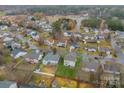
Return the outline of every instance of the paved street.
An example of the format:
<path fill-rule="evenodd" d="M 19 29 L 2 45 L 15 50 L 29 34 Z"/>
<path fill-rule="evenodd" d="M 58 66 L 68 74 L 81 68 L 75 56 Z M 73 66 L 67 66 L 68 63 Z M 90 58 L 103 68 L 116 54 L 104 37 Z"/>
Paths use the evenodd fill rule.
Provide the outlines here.
<path fill-rule="evenodd" d="M 115 38 L 111 38 L 111 44 L 116 53 L 118 58 L 117 57 L 119 63 L 120 62 L 122 64 L 124 64 L 124 55 L 121 51 L 121 50 L 117 44 L 116 43 L 114 39 Z"/>

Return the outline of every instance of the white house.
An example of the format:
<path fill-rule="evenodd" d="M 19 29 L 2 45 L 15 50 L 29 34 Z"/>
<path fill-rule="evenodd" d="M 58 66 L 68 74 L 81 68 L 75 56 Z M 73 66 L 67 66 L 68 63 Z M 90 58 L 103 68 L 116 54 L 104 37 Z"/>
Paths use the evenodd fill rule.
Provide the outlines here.
<path fill-rule="evenodd" d="M 11 41 L 14 39 L 10 37 L 5 37 L 3 40 L 4 42 Z"/>
<path fill-rule="evenodd" d="M 68 37 L 72 36 L 72 33 L 70 32 L 64 32 L 64 36 Z"/>
<path fill-rule="evenodd" d="M 67 54 L 64 58 L 64 65 L 66 66 L 75 67 L 76 63 L 76 54 L 72 53 Z"/>
<path fill-rule="evenodd" d="M 89 39 L 93 40 L 97 38 L 96 37 L 94 34 L 83 34 L 84 39 L 87 39 L 85 40 Z"/>
<path fill-rule="evenodd" d="M 83 36 L 79 33 L 74 33 L 74 37 L 82 38 L 81 37 Z"/>
<path fill-rule="evenodd" d="M 65 42 L 58 42 L 56 45 L 59 47 L 65 47 L 66 46 Z"/>
<path fill-rule="evenodd" d="M 27 54 L 28 53 L 20 49 L 15 49 L 11 52 L 11 56 L 15 58 L 16 59 Z"/>
<path fill-rule="evenodd" d="M 0 26 L 0 30 L 7 30 L 8 28 L 9 27 L 5 25 L 1 25 L 3 26 Z"/>
<path fill-rule="evenodd" d="M 51 64 L 53 65 L 58 64 L 60 56 L 56 54 L 50 53 L 49 53 L 44 57 L 43 62 L 44 65 Z"/>
<path fill-rule="evenodd" d="M 99 52 L 105 53 L 106 55 L 110 55 L 111 54 L 111 50 L 109 48 L 105 47 L 98 47 Z"/>
<path fill-rule="evenodd" d="M 96 50 L 96 47 L 92 47 L 88 46 L 89 47 L 85 47 L 84 49 L 90 52 L 96 52 L 97 48 Z"/>
<path fill-rule="evenodd" d="M 88 27 L 84 27 L 83 29 L 85 32 L 89 32 L 89 28 Z"/>

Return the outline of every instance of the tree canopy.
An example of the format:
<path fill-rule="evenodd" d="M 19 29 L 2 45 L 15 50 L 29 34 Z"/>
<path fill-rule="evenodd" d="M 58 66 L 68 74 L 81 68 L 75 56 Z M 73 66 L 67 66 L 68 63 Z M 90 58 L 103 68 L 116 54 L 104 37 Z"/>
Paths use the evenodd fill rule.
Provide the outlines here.
<path fill-rule="evenodd" d="M 124 27 L 121 21 L 122 20 L 116 19 L 117 20 L 111 19 L 109 19 L 106 21 L 109 29 L 116 31 L 116 30 L 123 31 L 124 31 Z"/>
<path fill-rule="evenodd" d="M 98 28 L 100 24 L 100 19 L 95 18 L 92 18 L 83 20 L 82 19 L 81 26 L 86 27 Z"/>

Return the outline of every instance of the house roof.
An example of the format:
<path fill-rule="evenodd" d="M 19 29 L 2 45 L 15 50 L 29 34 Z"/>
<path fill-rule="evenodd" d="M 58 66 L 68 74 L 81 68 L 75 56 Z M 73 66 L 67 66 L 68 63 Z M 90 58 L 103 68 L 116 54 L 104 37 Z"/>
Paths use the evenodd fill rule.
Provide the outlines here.
<path fill-rule="evenodd" d="M 27 58 L 34 59 L 38 59 L 39 57 L 42 53 L 36 50 L 35 49 L 32 53 L 27 56 Z"/>
<path fill-rule="evenodd" d="M 46 39 L 50 42 L 54 42 L 52 41 L 56 42 L 58 40 L 51 38 Z"/>
<path fill-rule="evenodd" d="M 87 61 L 83 62 L 82 64 L 82 68 L 84 68 L 92 70 L 92 69 L 97 70 L 97 69 L 99 65 L 99 63 L 95 60 L 91 62 Z"/>
<path fill-rule="evenodd" d="M 119 72 L 120 70 L 120 68 L 115 64 L 104 64 L 104 70 L 106 71 Z"/>
<path fill-rule="evenodd" d="M 95 46 L 85 46 L 85 48 L 90 49 L 97 49 L 97 47 Z"/>
<path fill-rule="evenodd" d="M 5 80 L 4 81 L 0 81 L 0 88 L 9 88 L 12 84 L 17 83 L 13 81 L 9 81 Z"/>
<path fill-rule="evenodd" d="M 114 58 L 104 58 L 102 61 L 102 63 L 106 64 L 104 63 L 109 62 L 115 63 L 113 62 L 118 62 L 118 59 Z"/>
<path fill-rule="evenodd" d="M 76 57 L 76 53 L 68 53 L 64 58 L 64 60 L 72 61 L 73 62 L 74 61 L 75 63 Z"/>
<path fill-rule="evenodd" d="M 98 47 L 99 51 L 104 51 L 102 52 L 110 51 L 110 49 L 106 47 L 99 47 L 99 49 Z"/>
<path fill-rule="evenodd" d="M 69 35 L 71 35 L 73 33 L 69 31 L 65 32 L 63 32 Z"/>
<path fill-rule="evenodd" d="M 88 37 L 86 36 L 91 37 L 95 37 L 95 34 L 82 34 L 82 37 Z"/>
<path fill-rule="evenodd" d="M 44 60 L 50 61 L 49 60 L 55 61 L 59 61 L 60 56 L 56 54 L 50 53 L 48 53 L 44 58 Z"/>
<path fill-rule="evenodd" d="M 24 50 L 20 49 L 15 49 L 10 53 L 13 54 L 14 58 L 19 52 L 26 52 Z"/>
<path fill-rule="evenodd" d="M 30 84 L 23 84 L 19 85 L 19 88 L 39 88 L 35 86 L 36 85 Z"/>
<path fill-rule="evenodd" d="M 96 39 L 90 40 L 92 39 L 89 39 L 84 41 L 91 43 L 96 43 L 98 41 Z"/>

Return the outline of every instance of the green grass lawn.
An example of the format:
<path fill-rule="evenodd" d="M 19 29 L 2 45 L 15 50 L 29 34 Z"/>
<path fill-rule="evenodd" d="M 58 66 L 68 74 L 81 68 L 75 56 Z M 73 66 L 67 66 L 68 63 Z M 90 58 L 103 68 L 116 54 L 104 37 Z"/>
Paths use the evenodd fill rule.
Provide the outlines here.
<path fill-rule="evenodd" d="M 76 66 L 74 68 L 66 66 L 64 66 L 64 60 L 62 59 L 59 63 L 57 68 L 56 75 L 65 77 L 72 78 L 72 79 L 76 77 L 76 73 L 80 64 L 80 60 L 81 59 L 77 58 Z"/>
<path fill-rule="evenodd" d="M 4 80 L 4 76 L 0 76 L 0 81 Z"/>
<path fill-rule="evenodd" d="M 75 76 L 75 72 L 76 74 L 75 68 L 73 68 L 67 67 L 63 65 L 63 62 L 60 62 L 60 64 L 58 66 L 56 74 L 57 75 L 70 78 L 74 78 Z"/>
<path fill-rule="evenodd" d="M 0 16 L 4 16 L 6 14 L 2 11 L 0 11 Z"/>
<path fill-rule="evenodd" d="M 5 65 L 6 64 L 12 62 L 13 62 L 13 58 L 9 55 L 4 55 L 3 54 L 2 59 Z"/>

